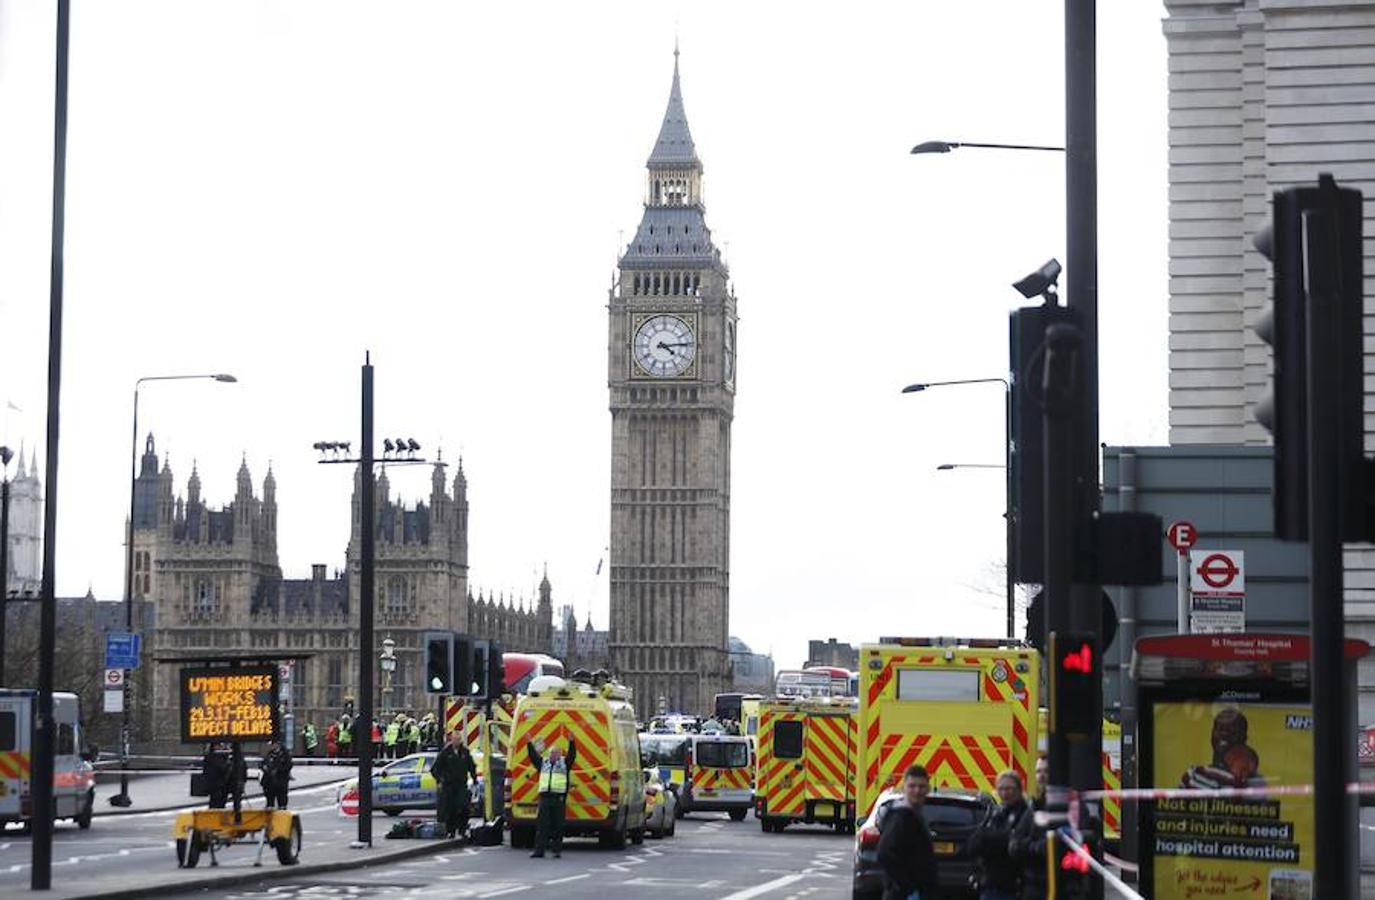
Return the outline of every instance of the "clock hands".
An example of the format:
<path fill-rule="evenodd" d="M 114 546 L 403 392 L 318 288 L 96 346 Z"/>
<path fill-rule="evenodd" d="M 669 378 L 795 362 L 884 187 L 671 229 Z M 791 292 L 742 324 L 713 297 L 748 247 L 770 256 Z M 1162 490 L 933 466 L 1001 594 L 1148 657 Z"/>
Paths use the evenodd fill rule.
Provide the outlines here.
<path fill-rule="evenodd" d="M 678 342 L 670 344 L 662 341 L 658 341 L 655 347 L 667 350 L 672 354 L 676 356 L 678 355 L 677 351 L 673 348 L 678 347 L 686 347 L 691 346 L 691 342 Z"/>

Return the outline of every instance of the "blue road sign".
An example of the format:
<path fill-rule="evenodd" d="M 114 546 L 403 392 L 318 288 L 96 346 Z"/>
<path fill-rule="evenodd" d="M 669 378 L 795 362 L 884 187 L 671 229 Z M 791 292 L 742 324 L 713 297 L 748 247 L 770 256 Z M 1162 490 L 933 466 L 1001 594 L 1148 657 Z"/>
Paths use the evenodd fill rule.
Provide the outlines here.
<path fill-rule="evenodd" d="M 107 633 L 105 660 L 105 668 L 112 669 L 134 669 L 138 667 L 141 650 L 141 635 L 136 633 L 118 632 Z"/>

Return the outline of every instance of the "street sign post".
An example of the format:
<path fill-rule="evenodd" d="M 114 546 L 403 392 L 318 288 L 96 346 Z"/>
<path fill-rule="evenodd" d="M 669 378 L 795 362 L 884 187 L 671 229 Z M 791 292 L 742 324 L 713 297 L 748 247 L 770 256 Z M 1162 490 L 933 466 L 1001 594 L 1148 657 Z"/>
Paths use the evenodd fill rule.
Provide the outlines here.
<path fill-rule="evenodd" d="M 121 668 L 109 668 L 104 671 L 103 686 L 103 710 L 107 713 L 122 713 L 124 708 L 125 671 Z"/>
<path fill-rule="evenodd" d="M 1244 552 L 1237 550 L 1208 550 L 1190 551 L 1190 630 L 1197 633 L 1236 632 L 1245 630 L 1245 595 Z"/>
<path fill-rule="evenodd" d="M 1184 634 L 1189 632 L 1189 590 L 1188 557 L 1189 551 L 1197 541 L 1198 533 L 1193 523 L 1185 520 L 1172 522 L 1167 531 L 1167 538 L 1177 553 L 1177 633 Z"/>
<path fill-rule="evenodd" d="M 106 634 L 105 669 L 134 669 L 138 668 L 141 651 L 141 635 L 137 633 L 121 632 L 111 632 Z"/>

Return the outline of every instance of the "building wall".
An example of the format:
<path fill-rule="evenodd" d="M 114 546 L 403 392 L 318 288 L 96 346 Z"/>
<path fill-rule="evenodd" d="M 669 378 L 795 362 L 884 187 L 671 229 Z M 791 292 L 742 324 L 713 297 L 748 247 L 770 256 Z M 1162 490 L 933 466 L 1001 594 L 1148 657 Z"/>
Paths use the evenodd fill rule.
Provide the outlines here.
<path fill-rule="evenodd" d="M 823 640 L 808 640 L 807 666 L 828 666 L 839 667 L 854 671 L 859 670 L 859 648 L 845 643 L 840 643 L 834 638 Z"/>
<path fill-rule="evenodd" d="M 1250 241 L 1268 217 L 1273 190 L 1315 182 L 1319 172 L 1331 172 L 1340 184 L 1375 192 L 1375 126 L 1371 125 L 1375 91 L 1375 3 L 1314 0 L 1167 0 L 1164 26 L 1169 56 L 1170 342 L 1170 443 L 1267 443 L 1269 435 L 1255 422 L 1251 409 L 1269 379 L 1269 353 L 1252 329 L 1269 296 L 1268 265 Z M 1375 240 L 1366 239 L 1367 297 L 1375 295 Z M 1366 235 L 1375 235 L 1375 206 L 1367 205 Z M 1367 432 L 1375 431 L 1375 405 L 1367 411 Z M 1375 331 L 1368 316 L 1367 335 Z"/>
<path fill-rule="evenodd" d="M 12 592 L 18 595 L 37 595 L 41 588 L 42 566 L 43 498 L 40 480 L 38 476 L 38 459 L 35 449 L 26 464 L 22 447 L 18 456 L 15 474 L 11 480 L 8 516 L 8 551 L 6 581 L 3 592 L 6 596 Z"/>
<path fill-rule="evenodd" d="M 150 601 L 155 610 L 154 653 L 161 657 L 230 656 L 235 652 L 293 662 L 292 703 L 298 730 L 308 720 L 320 726 L 339 715 L 347 699 L 356 699 L 358 672 L 359 527 L 361 520 L 356 477 L 352 529 L 345 570 L 328 576 L 324 565 L 316 565 L 310 579 L 283 579 L 277 563 L 275 480 L 269 471 L 258 499 L 246 463 L 240 469 L 235 501 L 216 512 L 200 501 L 198 476 L 193 472 L 185 499 L 173 496 L 171 470 L 160 464 L 150 438 L 136 490 L 135 595 Z M 422 632 L 441 628 L 499 640 L 505 649 L 549 652 L 553 627 L 547 578 L 537 604 L 471 595 L 468 588 L 466 479 L 460 466 L 450 494 L 442 466 L 434 466 L 430 500 L 408 508 L 392 502 L 385 472 L 377 475 L 376 638 L 371 656 L 381 715 L 393 710 L 428 711 L 434 704 L 421 685 Z M 161 745 L 175 744 L 179 735 L 176 665 L 158 666 L 154 676 L 152 739 Z M 389 683 L 383 681 L 377 662 L 386 638 L 394 640 L 397 668 Z"/>

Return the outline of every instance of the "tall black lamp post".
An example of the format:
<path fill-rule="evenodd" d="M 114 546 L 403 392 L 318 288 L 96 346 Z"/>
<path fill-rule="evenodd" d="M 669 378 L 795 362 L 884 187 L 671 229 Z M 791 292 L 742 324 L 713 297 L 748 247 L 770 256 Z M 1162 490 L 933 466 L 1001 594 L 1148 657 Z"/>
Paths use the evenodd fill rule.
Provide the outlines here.
<path fill-rule="evenodd" d="M 134 542 L 139 429 L 138 424 L 138 411 L 139 389 L 146 382 L 180 380 L 211 380 L 223 383 L 234 383 L 238 380 L 232 375 L 223 373 L 182 375 L 146 376 L 136 380 L 133 401 L 133 434 L 131 450 L 130 489 L 130 505 L 126 539 L 125 622 L 127 632 L 133 633 Z M 128 761 L 131 739 L 131 720 L 129 688 L 131 671 L 125 671 L 121 737 L 121 768 L 120 793 L 109 798 L 109 804 L 118 807 L 127 807 L 133 805 L 128 790 Z"/>
<path fill-rule="evenodd" d="M 902 389 L 902 393 L 919 393 L 935 387 L 1001 383 L 1005 391 L 1005 414 L 1004 465 L 990 468 L 1006 468 L 1005 478 L 1006 584 L 1006 636 L 1010 639 L 1015 638 L 1015 581 L 1013 560 L 1016 511 L 1014 505 L 1011 459 L 1012 448 L 1011 443 L 1011 385 L 1006 378 L 980 378 L 910 384 Z M 975 464 L 942 464 L 938 469 L 985 467 Z"/>
<path fill-rule="evenodd" d="M 359 684 L 357 716 L 353 723 L 358 764 L 358 836 L 352 848 L 369 848 L 372 843 L 372 751 L 371 730 L 376 713 L 373 682 L 375 594 L 374 583 L 375 551 L 375 491 L 373 468 L 375 464 L 405 465 L 426 463 L 417 453 L 421 446 L 413 439 L 385 440 L 383 458 L 376 459 L 373 449 L 374 414 L 374 371 L 369 355 L 365 355 L 361 381 L 361 417 L 360 456 L 351 457 L 351 442 L 315 442 L 314 447 L 321 455 L 320 464 L 350 464 L 359 467 L 360 496 Z M 359 721 L 363 730 L 360 737 Z"/>
<path fill-rule="evenodd" d="M 8 522 L 10 499 L 10 482 L 8 472 L 8 466 L 13 456 L 12 450 L 6 446 L 0 446 L 0 686 L 5 685 L 5 660 L 8 588 Z"/>

